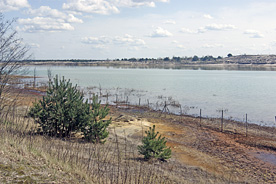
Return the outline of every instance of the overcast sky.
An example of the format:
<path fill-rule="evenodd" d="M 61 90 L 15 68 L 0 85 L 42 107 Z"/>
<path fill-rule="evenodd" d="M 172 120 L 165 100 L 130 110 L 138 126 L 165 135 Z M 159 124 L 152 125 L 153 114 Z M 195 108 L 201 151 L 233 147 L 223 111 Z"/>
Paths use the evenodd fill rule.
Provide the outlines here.
<path fill-rule="evenodd" d="M 0 0 L 0 11 L 4 14 L 6 19 L 17 18 L 17 22 L 15 26 L 25 43 L 29 44 L 35 59 L 104 59 L 129 58 L 133 57 L 140 58 L 150 58 L 180 56 L 206 55 L 221 56 L 225 57 L 229 52 L 234 55 L 243 54 L 276 54 L 276 0 L 271 0 Z"/>

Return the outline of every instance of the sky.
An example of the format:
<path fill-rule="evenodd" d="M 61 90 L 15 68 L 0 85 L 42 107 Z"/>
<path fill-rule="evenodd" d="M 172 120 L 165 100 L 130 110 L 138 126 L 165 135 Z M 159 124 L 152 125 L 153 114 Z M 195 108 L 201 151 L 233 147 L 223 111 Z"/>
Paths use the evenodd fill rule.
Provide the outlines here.
<path fill-rule="evenodd" d="M 180 56 L 202 56 L 209 55 L 226 57 L 229 52 L 234 55 L 247 54 L 276 54 L 276 0 L 270 0 L 147 0 L 0 0 L 0 10 L 8 20 L 16 18 L 15 28 L 19 35 L 29 47 L 34 59 L 108 59 L 135 58 L 154 58 Z"/>

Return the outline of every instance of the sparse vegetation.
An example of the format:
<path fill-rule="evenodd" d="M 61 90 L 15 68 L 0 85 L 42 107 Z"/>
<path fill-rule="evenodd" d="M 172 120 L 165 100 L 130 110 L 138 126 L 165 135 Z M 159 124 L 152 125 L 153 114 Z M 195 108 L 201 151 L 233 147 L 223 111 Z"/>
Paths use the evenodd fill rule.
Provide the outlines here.
<path fill-rule="evenodd" d="M 0 159 L 0 183 L 101 183 L 105 184 L 116 183 L 121 184 L 131 183 L 180 183 L 171 176 L 169 171 L 167 171 L 161 165 L 151 165 L 135 160 L 138 156 L 133 145 L 122 140 L 118 141 L 116 137 L 112 136 L 106 144 L 102 145 L 84 143 L 77 139 L 65 140 L 35 134 L 33 129 L 35 126 L 30 119 L 21 117 L 14 118 L 9 117 L 9 123 L 5 125 L 0 123 Z"/>
<path fill-rule="evenodd" d="M 180 109 L 180 115 L 171 114 L 166 110 L 158 111 L 158 103 L 156 103 L 156 111 L 149 109 L 150 103 L 147 98 L 147 108 L 130 105 L 128 96 L 135 90 L 126 91 L 122 97 L 123 105 L 117 106 L 118 99 L 116 94 L 116 108 L 111 106 L 112 116 L 107 105 L 102 108 L 98 96 L 93 95 L 91 104 L 84 100 L 84 95 L 68 80 L 56 78 L 52 80 L 50 70 L 48 70 L 49 82 L 49 87 L 46 94 L 28 110 L 28 105 L 20 105 L 14 102 L 24 98 L 18 94 L 19 89 L 12 85 L 17 77 L 11 76 L 21 68 L 19 61 L 25 58 L 28 49 L 22 44 L 21 40 L 16 38 L 16 33 L 11 26 L 13 22 L 5 21 L 1 13 L 0 14 L 0 73 L 0 183 L 99 183 L 106 184 L 175 183 L 274 183 L 276 174 L 275 160 L 267 161 L 267 158 L 276 158 L 276 127 L 263 127 L 251 124 L 245 128 L 243 123 L 230 120 L 225 120 L 223 133 L 219 131 L 219 118 L 197 118 L 189 116 L 183 116 L 181 105 L 171 97 L 165 98 L 164 110 L 169 105 Z M 183 63 L 193 60 L 193 58 L 167 57 L 157 59 L 124 59 L 123 61 L 137 62 L 168 63 Z M 201 58 L 197 57 L 195 63 L 212 62 L 217 60 L 212 56 L 205 56 Z M 31 89 L 24 88 L 28 92 L 37 90 L 36 79 L 36 73 L 34 69 L 34 81 Z M 109 91 L 104 95 L 100 86 L 100 96 L 106 98 L 108 103 Z M 160 132 L 167 138 L 161 136 L 155 129 L 155 122 Z M 145 126 L 150 127 L 145 136 L 143 130 Z M 156 159 L 169 162 L 146 162 Z M 227 62 L 231 63 L 233 57 L 228 56 Z M 143 145 L 136 147 L 141 138 Z M 164 113 L 166 118 L 160 117 L 159 113 Z M 111 117 L 115 117 L 115 122 L 111 123 Z M 33 119 L 26 116 L 27 112 Z M 90 144 L 95 143 L 107 143 L 105 144 Z M 164 99 L 161 95 L 158 99 Z M 32 100 L 33 96 L 28 98 Z"/>
<path fill-rule="evenodd" d="M 247 138 L 244 134 L 244 124 L 227 120 L 224 134 L 218 131 L 219 120 L 213 119 L 201 119 L 201 127 L 198 127 L 199 118 L 173 115 L 162 117 L 158 116 L 160 112 L 135 110 L 131 112 L 132 106 L 127 109 L 120 109 L 110 106 L 112 116 L 114 120 L 108 129 L 110 133 L 105 144 L 93 144 L 84 142 L 76 135 L 70 138 L 63 139 L 40 135 L 35 132 L 37 125 L 30 118 L 26 118 L 23 114 L 11 113 L 0 125 L 0 183 L 98 183 L 106 184 L 113 183 L 192 183 L 272 183 L 275 175 L 275 167 L 268 165 L 252 156 L 252 150 L 258 149 L 261 154 L 265 149 L 270 149 L 272 155 L 275 148 L 275 128 L 264 128 L 254 125 L 250 125 Z M 173 151 L 172 158 L 165 162 L 145 162 L 138 153 L 137 145 L 142 135 L 143 126 L 151 126 L 156 123 L 156 128 L 168 139 L 167 143 Z"/>
<path fill-rule="evenodd" d="M 4 16 L 0 11 L 0 118 L 3 119 L 7 112 L 11 111 L 11 107 L 15 105 L 17 99 L 15 98 L 12 99 L 10 96 L 12 88 L 10 84 L 17 83 L 17 79 L 13 75 L 17 74 L 21 71 L 22 67 L 21 61 L 28 58 L 28 54 L 29 48 L 23 43 L 22 39 L 18 37 L 17 33 L 13 27 L 15 20 L 5 20 Z"/>

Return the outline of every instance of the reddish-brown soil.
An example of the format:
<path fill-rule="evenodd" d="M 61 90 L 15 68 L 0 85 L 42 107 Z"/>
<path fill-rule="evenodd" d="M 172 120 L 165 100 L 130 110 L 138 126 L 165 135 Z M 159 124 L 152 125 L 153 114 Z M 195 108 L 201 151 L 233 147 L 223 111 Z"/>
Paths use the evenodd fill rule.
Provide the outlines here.
<path fill-rule="evenodd" d="M 135 144 L 139 142 L 145 129 L 155 124 L 157 129 L 161 135 L 167 138 L 167 145 L 171 147 L 172 151 L 172 160 L 186 166 L 196 167 L 201 169 L 218 177 L 228 178 L 230 182 L 243 183 L 276 183 L 276 165 L 268 159 L 264 159 L 263 154 L 276 159 L 276 128 L 264 127 L 249 124 L 248 133 L 246 137 L 244 124 L 228 120 L 225 120 L 224 129 L 221 133 L 219 119 L 201 119 L 187 116 L 181 116 L 166 114 L 160 114 L 160 112 L 151 111 L 145 108 L 129 106 L 128 108 L 118 108 L 111 106 L 110 116 L 114 119 L 111 127 L 116 127 L 116 131 L 119 136 L 123 136 L 127 135 L 127 138 Z M 26 100 L 22 101 L 24 105 L 30 105 L 30 101 L 34 101 L 34 97 L 41 97 L 41 93 L 33 90 L 25 90 L 22 96 Z"/>
<path fill-rule="evenodd" d="M 238 122 L 230 121 L 225 120 L 224 130 L 221 132 L 219 119 L 203 119 L 200 124 L 200 119 L 188 116 L 182 117 L 174 115 L 169 115 L 161 114 L 157 112 L 141 110 L 138 114 L 137 109 L 133 112 L 135 110 L 121 109 L 112 107 L 113 117 L 119 116 L 131 117 L 133 121 L 128 118 L 130 124 L 139 116 L 141 123 L 137 125 L 141 128 L 141 124 L 146 121 L 144 128 L 156 124 L 156 129 L 168 140 L 167 145 L 172 148 L 173 158 L 183 164 L 200 168 L 219 177 L 229 178 L 229 181 L 252 183 L 276 183 L 276 165 L 268 159 L 263 159 L 260 155 L 268 156 L 276 159 L 276 133 L 275 128 L 263 127 L 255 125 L 249 125 L 248 131 L 248 135 L 245 134 L 245 128 L 243 124 Z M 124 128 L 126 120 L 120 122 L 120 127 Z M 140 131 L 136 134 L 141 136 L 142 132 Z"/>

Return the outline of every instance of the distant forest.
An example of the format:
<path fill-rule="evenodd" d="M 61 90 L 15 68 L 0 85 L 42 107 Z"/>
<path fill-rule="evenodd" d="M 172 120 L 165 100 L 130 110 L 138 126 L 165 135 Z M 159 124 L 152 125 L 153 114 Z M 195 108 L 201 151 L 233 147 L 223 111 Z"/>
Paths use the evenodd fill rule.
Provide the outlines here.
<path fill-rule="evenodd" d="M 196 56 L 190 57 L 175 57 L 175 56 L 171 58 L 170 57 L 158 58 L 128 58 L 116 59 L 112 59 L 112 61 L 120 61 L 137 62 L 142 62 L 159 61 L 172 62 L 191 61 L 214 61 L 224 58 L 220 56 L 216 57 L 211 56 L 211 55 L 199 57 L 195 55 Z M 110 59 L 97 60 L 91 59 L 61 59 L 57 60 L 26 60 L 26 62 L 53 62 L 57 61 L 62 62 L 93 62 L 106 61 L 110 61 Z"/>

